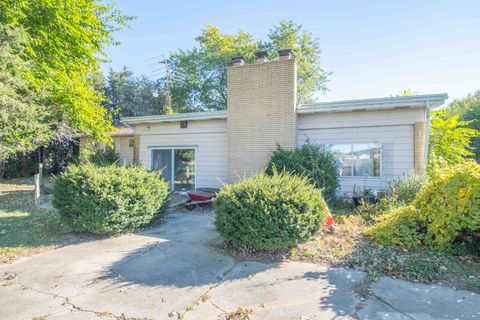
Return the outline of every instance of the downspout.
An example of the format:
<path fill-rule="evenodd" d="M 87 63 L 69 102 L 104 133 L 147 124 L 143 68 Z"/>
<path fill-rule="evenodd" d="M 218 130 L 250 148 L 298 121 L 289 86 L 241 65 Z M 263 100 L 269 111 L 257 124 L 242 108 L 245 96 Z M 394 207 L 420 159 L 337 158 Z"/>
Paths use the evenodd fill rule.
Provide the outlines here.
<path fill-rule="evenodd" d="M 426 111 L 426 134 L 425 138 L 424 155 L 424 170 L 425 170 L 428 160 L 429 143 L 430 127 L 430 101 L 427 100 L 425 103 Z"/>

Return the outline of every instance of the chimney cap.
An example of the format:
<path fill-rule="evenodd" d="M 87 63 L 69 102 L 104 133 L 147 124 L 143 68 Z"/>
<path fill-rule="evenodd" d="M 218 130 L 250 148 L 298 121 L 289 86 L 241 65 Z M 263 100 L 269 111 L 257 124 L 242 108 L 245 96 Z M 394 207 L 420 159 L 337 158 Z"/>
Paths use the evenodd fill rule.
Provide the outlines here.
<path fill-rule="evenodd" d="M 282 49 L 284 50 L 279 50 L 278 52 L 280 57 L 288 57 L 292 56 L 293 52 L 291 49 Z"/>
<path fill-rule="evenodd" d="M 258 51 L 260 52 L 255 52 L 255 57 L 258 59 L 265 59 L 269 56 L 268 55 L 267 51 Z"/>
<path fill-rule="evenodd" d="M 242 65 L 244 64 L 244 60 L 243 56 L 234 56 L 236 57 L 232 57 L 232 61 L 234 65 Z"/>

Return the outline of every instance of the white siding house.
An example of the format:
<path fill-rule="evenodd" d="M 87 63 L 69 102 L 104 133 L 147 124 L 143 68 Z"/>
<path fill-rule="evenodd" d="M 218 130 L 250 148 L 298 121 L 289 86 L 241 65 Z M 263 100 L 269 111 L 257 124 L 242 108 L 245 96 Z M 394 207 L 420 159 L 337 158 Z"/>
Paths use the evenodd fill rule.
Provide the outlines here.
<path fill-rule="evenodd" d="M 186 128 L 180 128 L 178 122 L 155 123 L 148 125 L 144 124 L 135 126 L 136 134 L 139 134 L 139 163 L 150 169 L 154 168 L 152 162 L 154 150 L 160 150 L 162 149 L 173 150 L 181 148 L 194 150 L 194 171 L 194 185 L 196 188 L 201 187 L 221 187 L 222 183 L 226 181 L 227 173 L 227 126 L 226 119 L 204 119 L 206 120 L 188 121 Z"/>
<path fill-rule="evenodd" d="M 332 145 L 348 145 L 377 144 L 381 148 L 379 165 L 380 169 L 378 176 L 366 175 L 355 176 L 352 174 L 348 176 L 339 176 L 340 186 L 338 193 L 352 193 L 354 189 L 372 189 L 372 191 L 385 189 L 392 180 L 399 176 L 410 173 L 414 170 L 414 122 L 426 122 L 426 109 L 413 109 L 403 108 L 391 110 L 365 111 L 330 113 L 300 114 L 298 118 L 298 145 L 302 145 L 308 140 L 313 144 L 328 147 Z"/>
<path fill-rule="evenodd" d="M 339 194 L 351 194 L 356 190 L 362 191 L 368 189 L 373 192 L 386 189 L 393 179 L 416 170 L 422 170 L 425 164 L 428 144 L 429 114 L 431 109 L 442 105 L 449 96 L 445 94 L 421 95 L 402 97 L 393 97 L 317 103 L 308 105 L 296 105 L 296 63 L 282 50 L 279 60 L 269 62 L 259 58 L 256 64 L 244 65 L 242 58 L 236 58 L 228 71 L 228 94 L 226 111 L 218 111 L 125 118 L 123 122 L 133 128 L 134 150 L 133 160 L 152 170 L 161 170 L 165 178 L 171 182 L 172 190 L 181 191 L 203 187 L 221 187 L 223 183 L 232 183 L 241 176 L 252 174 L 263 168 L 277 144 L 287 148 L 303 145 L 308 141 L 335 153 L 340 177 Z M 120 153 L 126 148 L 119 142 Z"/>

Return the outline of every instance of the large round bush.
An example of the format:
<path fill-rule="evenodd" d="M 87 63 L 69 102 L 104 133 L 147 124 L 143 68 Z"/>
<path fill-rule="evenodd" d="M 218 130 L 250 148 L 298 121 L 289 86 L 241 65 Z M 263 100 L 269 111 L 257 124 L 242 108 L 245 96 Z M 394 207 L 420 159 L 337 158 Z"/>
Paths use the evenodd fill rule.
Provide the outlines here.
<path fill-rule="evenodd" d="M 102 167 L 97 167 L 91 164 L 85 164 L 77 166 L 71 166 L 63 173 L 55 178 L 53 192 L 53 205 L 59 210 L 60 214 L 67 224 L 77 231 L 88 231 L 98 234 L 116 234 L 131 228 L 137 228 L 147 224 L 164 213 L 169 192 L 169 185 L 160 176 L 160 172 L 148 172 L 145 168 L 135 166 L 127 167 L 110 166 Z"/>
<path fill-rule="evenodd" d="M 234 184 L 225 186 L 217 196 L 214 202 L 216 214 L 216 226 L 222 236 L 231 242 L 234 246 L 247 248 L 266 249 L 284 248 L 292 244 L 306 240 L 311 236 L 319 231 L 323 224 L 325 215 L 328 209 L 322 198 L 321 191 L 310 184 L 307 178 L 296 176 L 286 172 L 278 173 L 274 172 L 271 176 L 259 174 Z"/>
<path fill-rule="evenodd" d="M 299 148 L 291 149 L 286 149 L 279 147 L 274 151 L 266 168 L 266 173 L 272 175 L 274 171 L 280 171 L 284 170 L 295 174 L 309 177 L 312 183 L 318 188 L 322 188 L 324 197 L 328 200 L 333 199 L 338 185 L 338 171 L 333 153 L 321 151 L 319 147 L 312 144 L 308 143 Z"/>

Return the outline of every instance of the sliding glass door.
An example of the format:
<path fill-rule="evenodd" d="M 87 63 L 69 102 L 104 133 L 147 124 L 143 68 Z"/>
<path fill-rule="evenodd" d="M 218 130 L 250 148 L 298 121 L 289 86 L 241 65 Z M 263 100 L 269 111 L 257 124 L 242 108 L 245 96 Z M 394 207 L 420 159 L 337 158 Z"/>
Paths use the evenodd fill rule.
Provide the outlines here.
<path fill-rule="evenodd" d="M 167 181 L 171 182 L 172 178 L 172 166 L 173 162 L 172 155 L 172 150 L 170 149 L 159 149 L 157 150 L 153 150 L 152 153 L 152 170 L 158 170 L 162 171 L 162 175 Z"/>
<path fill-rule="evenodd" d="M 152 170 L 161 170 L 164 178 L 169 181 L 172 189 L 172 191 L 185 191 L 195 189 L 195 149 L 189 148 L 164 148 L 160 149 L 152 149 Z"/>

